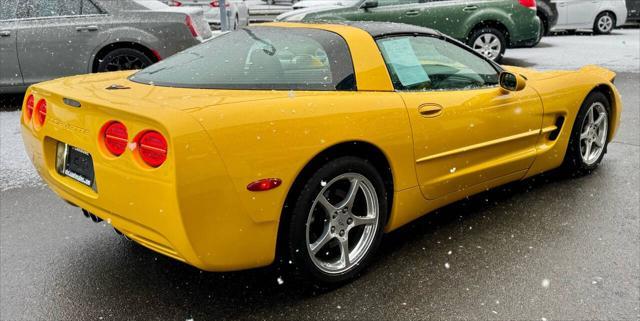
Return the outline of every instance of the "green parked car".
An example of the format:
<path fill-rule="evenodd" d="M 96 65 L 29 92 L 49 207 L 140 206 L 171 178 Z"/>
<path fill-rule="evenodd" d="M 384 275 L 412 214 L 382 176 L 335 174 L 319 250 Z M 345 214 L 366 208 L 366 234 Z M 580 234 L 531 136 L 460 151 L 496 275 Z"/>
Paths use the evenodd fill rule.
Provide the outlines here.
<path fill-rule="evenodd" d="M 471 47 L 488 58 L 498 62 L 502 58 L 507 47 L 521 47 L 534 46 L 540 41 L 540 21 L 536 14 L 536 0 L 478 0 L 474 1 L 466 0 L 361 0 L 345 6 L 316 7 L 291 11 L 279 16 L 276 20 L 285 21 L 381 21 L 411 24 L 435 29 L 466 43 Z"/>

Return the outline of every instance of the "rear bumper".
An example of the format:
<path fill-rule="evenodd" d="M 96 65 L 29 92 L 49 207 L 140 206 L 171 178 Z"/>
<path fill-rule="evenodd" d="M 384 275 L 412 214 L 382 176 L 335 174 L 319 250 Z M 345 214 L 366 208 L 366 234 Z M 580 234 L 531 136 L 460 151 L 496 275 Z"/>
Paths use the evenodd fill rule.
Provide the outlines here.
<path fill-rule="evenodd" d="M 55 193 L 65 200 L 87 210 L 107 222 L 133 240 L 154 251 L 207 271 L 232 271 L 268 265 L 274 260 L 278 221 L 256 222 L 243 207 L 220 159 L 208 136 L 190 116 L 177 111 L 164 115 L 156 113 L 160 123 L 155 124 L 141 114 L 135 117 L 112 110 L 107 114 L 83 102 L 82 110 L 60 105 L 61 97 L 43 91 L 41 95 L 36 94 L 36 101 L 43 97 L 47 99 L 47 118 L 44 126 L 36 128 L 33 123 L 21 117 L 21 129 L 26 151 L 40 175 Z M 152 127 L 164 133 L 170 142 L 170 157 L 165 164 L 156 169 L 141 167 L 128 150 L 118 158 L 108 156 L 101 150 L 98 141 L 100 125 L 114 117 L 126 124 L 132 137 L 140 128 Z M 84 149 L 92 155 L 95 171 L 96 191 L 56 171 L 56 146 L 59 141 Z M 166 117 L 179 120 L 169 124 Z"/>
<path fill-rule="evenodd" d="M 510 35 L 509 40 L 509 48 L 530 47 L 534 46 L 539 42 L 540 36 L 540 30 L 541 22 L 538 16 L 534 14 L 532 18 L 526 22 L 523 21 L 518 23 L 516 26 L 516 30 Z"/>

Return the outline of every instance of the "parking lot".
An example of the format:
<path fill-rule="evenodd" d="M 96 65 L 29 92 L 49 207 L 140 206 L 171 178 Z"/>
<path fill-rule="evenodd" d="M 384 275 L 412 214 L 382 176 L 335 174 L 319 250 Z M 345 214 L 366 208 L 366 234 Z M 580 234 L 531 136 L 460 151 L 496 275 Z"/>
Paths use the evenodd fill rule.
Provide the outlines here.
<path fill-rule="evenodd" d="M 79 210 L 66 204 L 41 183 L 23 150 L 18 125 L 20 96 L 2 97 L 0 117 L 1 136 L 0 209 L 1 319 L 6 320 L 299 320 L 469 320 L 542 320 L 587 319 L 636 320 L 640 317 L 640 66 L 640 29 L 615 30 L 611 36 L 565 35 L 545 38 L 537 48 L 509 50 L 503 63 L 541 69 L 574 69 L 586 64 L 599 64 L 619 72 L 616 83 L 622 95 L 624 107 L 621 126 L 600 168 L 591 175 L 577 178 L 563 178 L 552 173 L 509 185 L 456 203 L 387 235 L 373 264 L 362 277 L 343 287 L 329 292 L 305 290 L 272 268 L 229 273 L 207 273 L 152 252 L 119 236 L 105 223 L 95 224 L 84 218 Z"/>

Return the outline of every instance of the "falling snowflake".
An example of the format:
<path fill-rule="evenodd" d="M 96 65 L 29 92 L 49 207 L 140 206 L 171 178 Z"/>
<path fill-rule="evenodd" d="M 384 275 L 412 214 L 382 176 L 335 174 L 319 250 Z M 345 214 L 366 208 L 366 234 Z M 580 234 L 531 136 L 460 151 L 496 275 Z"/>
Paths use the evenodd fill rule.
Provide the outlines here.
<path fill-rule="evenodd" d="M 456 167 L 454 167 L 450 169 L 450 173 L 455 173 L 456 171 Z"/>
<path fill-rule="evenodd" d="M 447 270 L 448 269 L 450 268 L 450 265 L 448 262 L 444 264 L 444 266 Z"/>
<path fill-rule="evenodd" d="M 543 279 L 541 284 L 544 288 L 548 288 L 550 285 L 550 281 L 547 279 Z"/>
<path fill-rule="evenodd" d="M 277 279 L 277 283 L 280 285 L 284 284 L 284 279 L 283 281 L 282 277 L 278 277 Z"/>
<path fill-rule="evenodd" d="M 320 184 L 322 187 L 323 187 L 327 185 L 327 182 L 323 180 L 322 180 Z"/>

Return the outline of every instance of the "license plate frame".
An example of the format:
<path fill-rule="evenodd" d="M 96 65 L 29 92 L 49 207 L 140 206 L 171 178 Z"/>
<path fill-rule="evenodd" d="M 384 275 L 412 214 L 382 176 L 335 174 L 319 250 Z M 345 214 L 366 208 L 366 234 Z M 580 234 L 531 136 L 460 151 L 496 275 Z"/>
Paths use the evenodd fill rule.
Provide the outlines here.
<path fill-rule="evenodd" d="M 93 159 L 90 153 L 82 149 L 59 141 L 57 151 L 57 163 L 56 165 L 58 173 L 62 175 L 70 178 L 82 184 L 91 188 L 96 191 L 95 175 L 93 163 Z"/>

